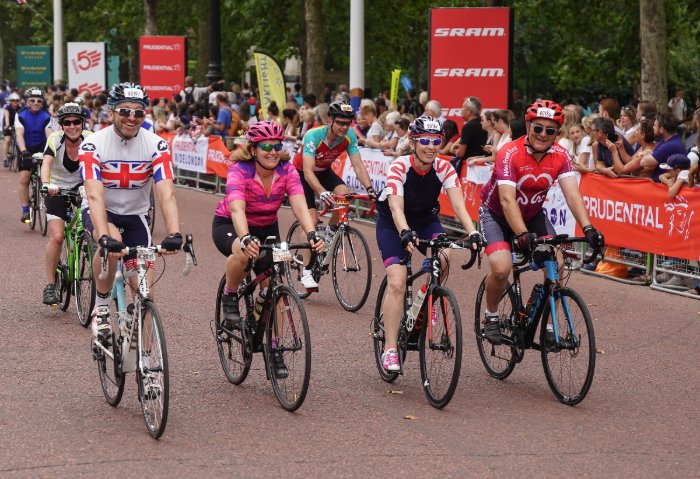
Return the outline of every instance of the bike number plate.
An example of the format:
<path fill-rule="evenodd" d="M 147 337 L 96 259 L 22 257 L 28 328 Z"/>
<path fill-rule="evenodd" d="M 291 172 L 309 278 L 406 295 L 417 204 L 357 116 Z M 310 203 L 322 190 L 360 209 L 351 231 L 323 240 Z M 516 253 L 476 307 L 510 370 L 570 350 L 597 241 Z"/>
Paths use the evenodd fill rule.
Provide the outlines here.
<path fill-rule="evenodd" d="M 291 253 L 289 250 L 285 250 L 276 248 L 273 248 L 273 262 L 278 263 L 278 262 L 282 262 L 291 261 L 292 257 Z"/>
<path fill-rule="evenodd" d="M 140 254 L 140 256 L 144 261 L 156 261 L 156 254 L 153 252 L 147 252 Z"/>

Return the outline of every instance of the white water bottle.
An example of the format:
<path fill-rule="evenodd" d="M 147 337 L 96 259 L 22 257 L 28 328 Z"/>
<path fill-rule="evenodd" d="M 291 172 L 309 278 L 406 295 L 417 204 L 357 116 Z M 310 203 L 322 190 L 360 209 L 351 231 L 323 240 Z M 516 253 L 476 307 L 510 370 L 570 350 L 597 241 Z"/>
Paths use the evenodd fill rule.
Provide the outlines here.
<path fill-rule="evenodd" d="M 415 297 L 412 305 L 409 311 L 408 318 L 410 324 L 414 323 L 419 313 L 421 307 L 425 298 L 427 291 L 427 286 L 425 283 L 418 291 Z"/>

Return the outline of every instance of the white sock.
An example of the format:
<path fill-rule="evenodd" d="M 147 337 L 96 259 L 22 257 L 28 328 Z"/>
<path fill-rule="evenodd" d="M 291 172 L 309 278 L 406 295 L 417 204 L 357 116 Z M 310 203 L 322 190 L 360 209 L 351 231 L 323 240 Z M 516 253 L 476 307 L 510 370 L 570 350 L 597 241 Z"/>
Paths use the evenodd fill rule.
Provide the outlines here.
<path fill-rule="evenodd" d="M 312 271 L 305 268 L 303 270 L 303 276 L 311 275 L 312 273 Z"/>

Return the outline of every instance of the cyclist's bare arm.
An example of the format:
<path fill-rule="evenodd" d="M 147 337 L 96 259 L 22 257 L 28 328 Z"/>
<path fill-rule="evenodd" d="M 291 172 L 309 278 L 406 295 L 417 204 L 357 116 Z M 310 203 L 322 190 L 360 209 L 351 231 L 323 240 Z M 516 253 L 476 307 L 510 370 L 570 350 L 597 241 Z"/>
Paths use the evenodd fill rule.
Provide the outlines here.
<path fill-rule="evenodd" d="M 500 201 L 506 219 L 511 229 L 516 235 L 527 231 L 527 229 L 519 206 L 516 197 L 516 187 L 509 185 L 498 185 Z"/>
<path fill-rule="evenodd" d="M 15 126 L 16 140 L 17 146 L 19 151 L 23 151 L 26 150 L 26 146 L 24 136 L 24 128 L 16 115 L 15 122 Z"/>
<path fill-rule="evenodd" d="M 42 184 L 49 183 L 50 178 L 51 174 L 51 166 L 53 159 L 53 155 L 44 155 L 40 174 Z"/>
<path fill-rule="evenodd" d="M 179 216 L 175 194 L 175 189 L 173 180 L 169 179 L 164 179 L 154 184 L 158 198 L 168 234 L 178 233 L 180 231 Z"/>
<path fill-rule="evenodd" d="M 578 186 L 575 176 L 570 176 L 565 178 L 560 178 L 559 183 L 560 187 L 564 195 L 565 199 L 577 222 L 582 227 L 592 224 L 581 195 Z"/>
<path fill-rule="evenodd" d="M 387 198 L 392 215 L 393 220 L 398 232 L 408 229 L 410 229 L 407 222 L 404 211 L 404 200 L 403 196 L 390 194 Z M 415 250 L 415 245 L 411 243 L 407 247 L 407 251 L 412 254 Z"/>
<path fill-rule="evenodd" d="M 448 198 L 457 217 L 469 234 L 475 231 L 472 219 L 466 209 L 463 194 L 461 188 L 450 188 L 446 190 Z"/>
<path fill-rule="evenodd" d="M 86 179 L 84 182 L 85 191 L 87 196 L 90 212 L 90 216 L 93 226 L 93 236 L 96 242 L 104 235 L 111 236 L 108 224 L 103 195 L 105 190 L 103 184 L 100 180 L 92 179 Z"/>
<path fill-rule="evenodd" d="M 320 183 L 314 172 L 315 162 L 315 158 L 311 156 L 307 155 L 303 155 L 302 160 L 303 171 L 305 180 L 311 188 L 319 194 L 323 193 L 325 190 L 323 186 Z"/>
<path fill-rule="evenodd" d="M 368 173 L 359 153 L 355 153 L 349 156 L 350 161 L 360 182 L 366 189 L 371 185 L 371 181 Z"/>

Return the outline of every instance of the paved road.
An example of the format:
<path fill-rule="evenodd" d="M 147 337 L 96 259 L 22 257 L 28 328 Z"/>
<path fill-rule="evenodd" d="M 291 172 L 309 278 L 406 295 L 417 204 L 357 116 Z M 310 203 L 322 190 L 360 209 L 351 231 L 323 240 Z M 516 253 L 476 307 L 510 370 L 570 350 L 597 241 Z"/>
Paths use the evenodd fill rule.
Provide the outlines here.
<path fill-rule="evenodd" d="M 104 402 L 89 348 L 89 333 L 78 324 L 73 307 L 65 313 L 41 305 L 44 238 L 20 224 L 14 175 L 2 170 L 0 180 L 0 264 L 5 278 L 0 282 L 0 477 L 23 478 L 46 477 L 214 477 L 378 477 L 390 474 L 413 474 L 425 477 L 696 477 L 700 456 L 700 367 L 696 341 L 700 336 L 700 307 L 696 301 L 574 273 L 570 283 L 589 301 L 600 351 L 593 388 L 584 402 L 573 409 L 557 402 L 548 388 L 537 352 L 529 352 L 510 378 L 502 382 L 490 378 L 482 368 L 469 327 L 465 328 L 466 347 L 459 387 L 451 404 L 442 411 L 428 406 L 421 387 L 415 352 L 404 376 L 391 386 L 381 381 L 376 372 L 369 332 L 371 309 L 382 274 L 371 227 L 359 226 L 370 240 L 376 274 L 368 304 L 357 314 L 346 313 L 337 305 L 328 277 L 322 278 L 322 291 L 307 301 L 313 344 L 313 369 L 309 394 L 302 408 L 292 415 L 279 407 L 257 356 L 249 377 L 241 387 L 230 385 L 221 370 L 209 325 L 214 311 L 215 288 L 223 270 L 223 260 L 210 241 L 210 220 L 218 196 L 178 189 L 183 231 L 194 232 L 200 266 L 188 277 L 180 276 L 182 256 L 169 258 L 164 279 L 156 287 L 159 308 L 164 319 L 171 367 L 171 410 L 165 437 L 155 442 L 146 432 L 131 375 L 122 403 L 115 409 Z M 453 268 L 449 283 L 457 292 L 466 326 L 472 316 L 475 291 L 484 271 L 463 272 Z M 282 212 L 282 232 L 290 225 L 290 212 Z M 163 236 L 161 221 L 156 226 L 156 239 Z"/>

